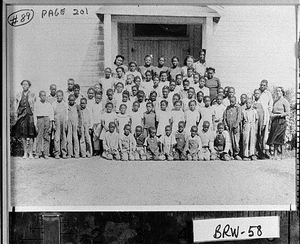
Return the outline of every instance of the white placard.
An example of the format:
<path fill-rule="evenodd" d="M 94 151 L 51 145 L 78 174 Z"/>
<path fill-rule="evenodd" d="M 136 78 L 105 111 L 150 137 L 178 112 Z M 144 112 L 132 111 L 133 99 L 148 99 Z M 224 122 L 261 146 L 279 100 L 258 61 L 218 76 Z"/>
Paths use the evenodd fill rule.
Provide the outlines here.
<path fill-rule="evenodd" d="M 233 240 L 259 239 L 264 238 L 280 238 L 280 220 L 279 216 L 269 216 L 267 217 L 231 218 L 209 219 L 197 220 L 193 220 L 193 228 L 194 242 L 222 241 Z"/>

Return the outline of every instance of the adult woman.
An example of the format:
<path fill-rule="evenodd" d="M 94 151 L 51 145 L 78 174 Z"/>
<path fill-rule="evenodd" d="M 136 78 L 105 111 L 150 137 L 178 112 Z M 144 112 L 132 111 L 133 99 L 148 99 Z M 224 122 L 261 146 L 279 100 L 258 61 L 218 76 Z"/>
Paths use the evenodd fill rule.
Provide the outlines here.
<path fill-rule="evenodd" d="M 124 60 L 125 60 L 124 56 L 120 55 L 117 55 L 113 64 L 112 70 L 112 74 L 115 78 L 116 74 L 116 69 L 119 67 L 123 67 L 124 71 L 125 72 L 129 71 L 128 70 L 127 66 L 123 64 Z"/>
<path fill-rule="evenodd" d="M 27 80 L 22 80 L 21 84 L 23 91 L 17 94 L 15 104 L 16 111 L 15 112 L 16 123 L 12 128 L 12 135 L 17 137 L 21 137 L 23 142 L 24 154 L 23 159 L 29 158 L 33 158 L 33 139 L 37 135 L 34 123 L 34 117 L 33 113 L 34 109 L 34 104 L 36 99 L 34 93 L 30 92 L 29 88 L 31 87 L 31 82 Z"/>
<path fill-rule="evenodd" d="M 194 57 L 190 55 L 189 55 L 185 58 L 184 62 L 184 66 L 182 68 L 184 77 L 185 76 L 187 76 L 187 70 L 189 67 L 194 68 Z"/>
<path fill-rule="evenodd" d="M 199 73 L 201 76 L 205 76 L 206 70 L 206 49 L 201 49 L 199 53 L 199 59 L 198 61 L 194 63 L 195 72 Z"/>
<path fill-rule="evenodd" d="M 278 154 L 279 152 L 282 159 L 282 145 L 284 145 L 286 128 L 287 128 L 287 124 L 286 117 L 289 116 L 290 112 L 290 105 L 288 101 L 284 98 L 285 93 L 282 87 L 277 87 L 276 90 L 276 99 L 274 102 L 272 112 L 270 118 L 271 116 L 271 127 L 268 138 L 267 143 L 270 146 L 274 146 L 274 155 L 275 159 L 278 159 Z"/>

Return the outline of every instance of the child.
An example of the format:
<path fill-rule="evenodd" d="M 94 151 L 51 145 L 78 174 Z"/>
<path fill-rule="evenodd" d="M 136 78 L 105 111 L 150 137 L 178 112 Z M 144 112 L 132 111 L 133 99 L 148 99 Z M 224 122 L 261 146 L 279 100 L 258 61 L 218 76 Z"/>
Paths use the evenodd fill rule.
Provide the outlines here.
<path fill-rule="evenodd" d="M 112 72 L 110 68 L 108 66 L 106 69 L 105 67 L 104 73 L 104 77 L 102 78 L 100 78 L 99 83 L 101 85 L 102 93 L 105 94 L 106 94 L 107 90 L 109 89 L 113 89 L 113 86 L 115 82 L 115 80 L 112 76 Z"/>
<path fill-rule="evenodd" d="M 149 70 L 145 72 L 145 78 L 141 85 L 141 86 L 144 91 L 147 98 L 148 98 L 151 91 L 153 87 L 153 84 L 151 70 L 150 72 Z"/>
<path fill-rule="evenodd" d="M 144 148 L 145 146 L 146 159 L 149 160 L 164 160 L 164 156 L 162 154 L 161 156 L 160 147 L 160 142 L 157 136 L 156 135 L 156 129 L 153 127 L 151 126 L 148 128 L 149 132 L 149 136 L 145 139 Z"/>
<path fill-rule="evenodd" d="M 102 130 L 100 136 L 100 141 L 104 139 L 104 135 L 106 134 L 109 129 L 108 125 L 109 125 L 110 122 L 114 122 L 114 130 L 116 126 L 116 122 L 117 118 L 116 114 L 113 110 L 113 104 L 111 102 L 107 102 L 105 106 L 105 110 L 102 115 L 101 126 L 102 126 Z"/>
<path fill-rule="evenodd" d="M 162 89 L 162 96 L 157 99 L 158 104 L 160 105 L 160 101 L 161 102 L 163 100 L 165 100 L 169 103 L 167 104 L 171 104 L 172 102 L 172 98 L 173 97 L 169 96 L 169 88 L 168 86 L 164 86 Z M 168 111 L 170 111 L 170 108 L 167 108 Z M 160 107 L 159 105 L 159 110 L 160 108 Z"/>
<path fill-rule="evenodd" d="M 193 87 L 189 87 L 187 97 L 183 98 L 182 100 L 183 106 L 183 110 L 184 112 L 188 110 L 189 109 L 189 105 L 188 105 L 190 101 L 195 99 L 195 89 Z"/>
<path fill-rule="evenodd" d="M 71 94 L 74 94 L 74 88 L 75 80 L 73 78 L 69 78 L 67 81 L 67 88 L 66 92 L 65 92 L 67 96 Z"/>
<path fill-rule="evenodd" d="M 75 100 L 75 104 L 79 104 L 78 105 L 80 104 L 80 99 L 84 97 L 80 92 L 80 85 L 78 84 L 74 84 L 74 92 Z"/>
<path fill-rule="evenodd" d="M 172 99 L 173 97 L 173 96 L 176 92 L 175 91 L 176 87 L 176 83 L 175 80 L 170 80 L 169 83 L 169 95 Z"/>
<path fill-rule="evenodd" d="M 142 76 L 140 72 L 138 71 L 137 70 L 137 63 L 134 61 L 130 61 L 129 64 L 129 69 L 125 74 L 126 78 L 128 74 L 132 74 L 134 77 L 139 76 L 142 81 Z"/>
<path fill-rule="evenodd" d="M 141 112 L 145 112 L 146 110 L 146 106 L 145 95 L 144 91 L 140 90 L 139 90 L 137 94 L 137 100 L 140 104 L 140 108 Z"/>
<path fill-rule="evenodd" d="M 174 134 L 174 135 L 176 142 L 174 146 L 174 160 L 186 160 L 186 155 L 184 149 L 185 149 L 186 141 L 186 134 L 184 130 L 185 128 L 185 122 L 183 121 L 179 121 L 177 125 L 178 125 L 178 129 Z"/>
<path fill-rule="evenodd" d="M 181 99 L 188 97 L 188 92 L 190 84 L 189 80 L 185 79 L 183 81 L 183 89 L 180 90 L 179 93 L 181 97 Z"/>
<path fill-rule="evenodd" d="M 246 101 L 246 107 L 243 111 L 242 109 L 241 118 L 242 124 L 243 154 L 243 160 L 247 161 L 251 160 L 255 160 L 257 159 L 255 155 L 256 136 L 257 132 L 256 125 L 258 117 L 256 110 L 252 108 L 252 100 L 248 98 Z"/>
<path fill-rule="evenodd" d="M 87 91 L 87 104 L 91 104 L 95 102 L 94 101 L 95 91 L 93 87 L 89 87 Z"/>
<path fill-rule="evenodd" d="M 152 75 L 159 76 L 160 72 L 163 71 L 168 71 L 168 67 L 164 66 L 165 62 L 165 58 L 162 56 L 158 58 L 158 64 L 155 68 L 154 66 L 154 74 Z"/>
<path fill-rule="evenodd" d="M 140 103 L 137 101 L 135 101 L 132 106 L 132 111 L 129 112 L 130 120 L 131 130 L 133 130 L 134 131 L 137 126 L 142 126 L 143 122 L 143 111 L 142 113 L 140 109 L 139 111 Z"/>
<path fill-rule="evenodd" d="M 165 130 L 165 127 L 168 125 L 170 125 L 170 119 L 171 121 L 170 113 L 168 110 L 167 112 L 168 102 L 169 101 L 163 100 L 160 103 L 160 107 L 161 109 L 156 112 L 156 118 L 158 126 L 157 129 L 157 136 L 159 137 L 163 135 Z"/>
<path fill-rule="evenodd" d="M 210 126 L 210 122 L 208 121 L 204 121 L 202 126 L 202 130 L 199 131 L 199 137 L 201 138 L 202 146 L 201 153 L 201 157 L 199 157 L 199 160 L 202 160 L 209 161 L 211 157 L 211 151 L 214 151 L 213 146 L 213 134 L 214 132 L 209 128 Z"/>
<path fill-rule="evenodd" d="M 224 90 L 222 87 L 219 87 L 217 91 L 217 96 L 221 95 L 222 97 L 222 104 L 223 102 L 224 97 L 225 99 Z M 217 97 L 211 101 L 211 105 L 213 106 L 213 105 L 217 104 Z M 224 104 L 223 105 L 226 107 Z"/>
<path fill-rule="evenodd" d="M 132 103 L 130 99 L 130 93 L 126 90 L 125 89 L 122 93 L 122 99 L 119 105 L 120 106 L 122 104 L 124 104 L 128 107 L 126 108 L 130 108 L 132 107 Z"/>
<path fill-rule="evenodd" d="M 168 71 L 169 75 L 169 78 L 172 79 L 176 79 L 176 75 L 179 74 L 183 75 L 184 73 L 184 71 L 178 66 L 179 64 L 179 58 L 175 56 L 173 56 L 171 60 L 172 66 L 173 67 L 170 67 Z"/>
<path fill-rule="evenodd" d="M 103 108 L 102 97 L 102 93 L 100 92 L 95 94 L 95 102 L 93 105 L 92 110 L 92 114 L 93 134 L 93 149 L 94 155 L 102 155 L 103 150 L 102 145 L 101 143 L 100 145 L 100 134 L 102 130 L 101 121 Z"/>
<path fill-rule="evenodd" d="M 246 109 L 246 102 L 248 98 L 246 94 L 242 94 L 240 97 L 240 101 L 239 105 L 240 105 L 242 110 Z"/>
<path fill-rule="evenodd" d="M 151 77 L 154 73 L 154 67 L 152 65 L 152 56 L 150 55 L 146 55 L 144 58 L 144 65 L 139 67 L 139 70 L 142 75 L 143 78 L 145 78 L 147 70 L 148 71 L 152 72 L 151 73 Z"/>
<path fill-rule="evenodd" d="M 217 130 L 214 134 L 213 138 L 214 144 L 214 149 L 215 150 L 211 151 L 211 160 L 215 160 L 218 159 L 228 161 L 230 160 L 229 151 L 231 147 L 230 138 L 230 137 L 229 133 L 225 130 L 224 129 L 224 125 L 221 121 L 217 126 Z"/>
<path fill-rule="evenodd" d="M 115 87 L 118 82 L 121 82 L 125 88 L 125 72 L 123 67 L 120 67 L 116 68 L 116 73 L 114 87 L 115 88 L 117 87 Z"/>
<path fill-rule="evenodd" d="M 149 99 L 150 99 L 151 93 L 155 91 L 156 92 L 156 96 L 158 96 L 159 90 L 160 89 L 159 82 L 159 77 L 154 77 L 153 80 L 153 86 L 151 90 L 149 95 Z"/>
<path fill-rule="evenodd" d="M 144 149 L 144 145 L 146 137 L 145 136 L 143 132 L 143 130 L 142 126 L 136 126 L 135 128 L 135 132 L 134 137 L 136 141 L 136 149 L 134 153 L 135 157 L 135 160 L 146 160 L 146 155 Z"/>
<path fill-rule="evenodd" d="M 143 113 L 143 121 L 144 135 L 147 136 L 148 134 L 149 128 L 152 127 L 155 129 L 155 135 L 156 133 L 156 114 L 153 109 L 153 103 L 151 102 L 147 102 L 146 107 L 147 111 Z"/>
<path fill-rule="evenodd" d="M 122 161 L 135 160 L 135 156 L 134 153 L 136 150 L 136 142 L 134 137 L 131 133 L 131 128 L 129 124 L 126 124 L 124 127 L 124 133 L 120 134 L 119 138 L 119 142 L 120 156 Z"/>
<path fill-rule="evenodd" d="M 116 112 L 117 106 L 117 102 L 115 98 L 114 97 L 114 93 L 113 89 L 109 88 L 108 90 L 107 88 L 106 94 L 107 98 L 103 101 L 103 107 L 106 107 L 106 104 L 109 102 L 113 104 L 113 111 Z"/>
<path fill-rule="evenodd" d="M 51 104 L 57 100 L 56 95 L 57 86 L 55 84 L 51 84 L 50 87 L 50 93 L 47 99 L 47 101 Z"/>
<path fill-rule="evenodd" d="M 188 106 L 189 104 L 189 110 L 185 111 L 185 119 L 186 123 L 185 127 L 187 131 L 191 130 L 191 127 L 194 126 L 198 126 L 200 118 L 200 114 L 199 113 L 196 109 L 196 101 L 194 100 L 190 100 Z"/>
<path fill-rule="evenodd" d="M 176 80 L 176 91 L 178 94 L 180 90 L 183 89 L 183 83 L 182 85 L 183 81 L 183 75 L 181 74 L 177 74 L 176 77 L 175 82 Z"/>
<path fill-rule="evenodd" d="M 180 95 L 178 93 L 174 93 L 176 94 L 173 94 L 172 98 L 172 102 L 170 106 L 170 111 L 174 110 L 175 108 L 175 103 L 180 100 Z"/>
<path fill-rule="evenodd" d="M 138 90 L 142 90 L 143 88 L 141 86 L 141 78 L 139 76 L 135 76 L 134 79 L 134 83 L 138 88 Z"/>
<path fill-rule="evenodd" d="M 132 88 L 135 84 L 133 83 L 134 79 L 134 75 L 132 74 L 128 74 L 127 76 L 126 74 L 125 89 L 128 90 L 130 93 L 131 91 L 131 95 L 134 96 L 132 92 Z"/>
<path fill-rule="evenodd" d="M 204 101 L 203 102 L 204 95 L 202 91 L 198 91 L 196 96 L 197 100 L 197 109 L 199 110 L 200 108 L 205 106 Z"/>
<path fill-rule="evenodd" d="M 165 132 L 160 138 L 161 145 L 160 143 L 162 155 L 169 161 L 171 161 L 173 160 L 174 146 L 176 143 L 176 141 L 174 136 L 172 133 L 171 127 L 172 126 L 169 125 L 165 126 Z"/>
<path fill-rule="evenodd" d="M 49 152 L 50 136 L 54 119 L 54 114 L 53 109 L 50 103 L 46 99 L 46 92 L 44 91 L 40 91 L 39 93 L 40 101 L 35 102 L 34 111 L 34 122 L 37 130 L 36 147 L 36 153 L 35 158 L 38 158 L 42 156 L 42 150 L 44 155 L 45 160 L 49 158 Z"/>
<path fill-rule="evenodd" d="M 80 101 L 80 114 L 81 120 L 80 137 L 79 144 L 80 142 L 80 147 L 81 157 L 85 158 L 86 157 L 90 158 L 93 154 L 92 149 L 91 139 L 90 134 L 92 133 L 92 129 L 91 116 L 88 109 L 86 108 L 87 100 L 86 98 L 81 98 Z"/>
<path fill-rule="evenodd" d="M 215 71 L 215 69 L 211 67 L 207 68 L 207 77 L 208 75 L 205 86 L 209 88 L 210 92 L 210 97 L 212 101 L 217 95 L 217 90 L 220 86 L 221 88 L 221 83 L 219 79 L 219 78 L 214 77 Z"/>
<path fill-rule="evenodd" d="M 216 98 L 216 104 L 212 105 L 212 107 L 214 114 L 214 124 L 212 129 L 215 131 L 217 129 L 216 126 L 219 122 L 222 122 L 223 118 L 224 111 L 226 110 L 225 104 L 224 106 L 222 102 L 223 100 L 223 95 L 219 94 L 218 94 Z"/>
<path fill-rule="evenodd" d="M 214 122 L 214 109 L 210 106 L 211 102 L 210 98 L 209 96 L 205 96 L 204 99 L 204 107 L 200 107 L 199 110 L 200 116 L 201 116 L 199 124 L 199 130 L 201 130 L 204 121 L 208 121 L 212 126 L 211 126 L 210 130 L 215 127 Z"/>
<path fill-rule="evenodd" d="M 159 111 L 160 107 L 158 106 L 160 106 L 157 98 L 157 93 L 154 89 L 152 92 L 151 90 L 148 101 L 152 102 L 154 107 L 154 111 L 157 112 L 155 111 Z"/>
<path fill-rule="evenodd" d="M 235 88 L 233 87 L 229 87 L 228 89 L 227 96 L 228 97 L 224 98 L 222 103 L 223 103 L 225 107 L 228 107 L 230 104 L 230 99 L 235 96 Z"/>
<path fill-rule="evenodd" d="M 126 104 L 121 104 L 119 108 L 119 113 L 117 113 L 117 131 L 120 135 L 124 132 L 122 132 L 122 127 L 123 129 L 125 125 L 130 123 L 130 116 L 127 112 L 126 114 L 127 107 Z"/>
<path fill-rule="evenodd" d="M 158 93 L 158 97 L 162 97 L 162 89 L 167 86 L 168 86 L 168 81 L 167 83 L 168 77 L 168 75 L 166 71 L 161 71 L 159 79 L 160 81 L 158 85 L 158 89 L 157 87 L 158 90 L 157 95 Z"/>
<path fill-rule="evenodd" d="M 138 86 L 134 85 L 131 87 L 131 91 L 129 91 L 130 93 L 130 97 L 132 98 L 129 98 L 133 101 L 136 99 L 139 88 L 138 90 Z"/>
<path fill-rule="evenodd" d="M 114 122 L 109 122 L 108 126 L 108 130 L 103 139 L 103 148 L 104 150 L 102 156 L 105 158 L 109 160 L 116 159 L 116 160 L 120 160 L 119 147 L 119 136 L 117 132 L 115 130 L 116 126 Z"/>
<path fill-rule="evenodd" d="M 226 109 L 224 112 L 223 119 L 225 127 L 225 129 L 229 132 L 231 140 L 232 147 L 231 151 L 233 155 L 232 156 L 237 160 L 241 160 L 241 158 L 239 155 L 240 149 L 239 145 L 240 137 L 240 132 L 241 112 L 241 107 L 236 104 L 236 97 L 234 96 L 230 98 L 230 104 Z"/>
<path fill-rule="evenodd" d="M 199 80 L 199 85 L 196 89 L 195 87 L 196 92 L 202 91 L 204 96 L 210 96 L 210 92 L 208 87 L 205 87 L 206 80 L 208 80 L 204 77 L 202 77 L 198 76 L 200 77 Z M 197 74 L 193 75 L 195 76 L 196 75 L 197 77 Z"/>
<path fill-rule="evenodd" d="M 79 145 L 78 134 L 79 130 L 81 127 L 81 114 L 79 110 L 79 106 L 75 104 L 75 96 L 71 93 L 68 98 L 69 103 L 68 110 L 67 131 L 67 157 L 70 158 L 74 156 L 75 153 L 75 158 L 79 158 Z"/>
<path fill-rule="evenodd" d="M 253 107 L 257 112 L 258 117 L 257 124 L 256 146 L 256 149 L 259 159 L 263 159 L 265 158 L 264 155 L 263 138 L 266 122 L 265 115 L 266 117 L 265 111 L 262 104 L 260 100 L 261 90 L 259 89 L 255 89 L 254 92 L 254 98 Z"/>
<path fill-rule="evenodd" d="M 198 73 L 194 73 L 193 75 L 192 73 L 192 79 L 189 79 L 190 83 L 190 87 L 193 87 L 197 93 L 198 89 L 199 91 L 199 85 L 200 75 Z"/>
<path fill-rule="evenodd" d="M 124 86 L 122 82 L 118 82 L 116 85 L 116 91 L 113 95 L 114 98 L 116 102 L 116 112 L 120 111 L 119 110 L 119 107 L 122 102 L 123 96 L 123 94 Z"/>
<path fill-rule="evenodd" d="M 101 92 L 102 95 L 103 93 L 101 90 L 101 85 L 98 83 L 94 85 L 95 94 L 96 93 L 100 94 L 99 93 Z"/>
<path fill-rule="evenodd" d="M 171 119 L 172 131 L 174 132 L 176 131 L 178 127 L 177 127 L 179 122 L 181 121 L 185 121 L 185 114 L 182 109 L 182 102 L 181 100 L 174 102 L 174 108 L 175 109 L 171 110 Z"/>
<path fill-rule="evenodd" d="M 198 127 L 195 125 L 193 125 L 190 129 L 191 134 L 186 138 L 186 143 L 185 148 L 184 150 L 187 156 L 187 159 L 190 160 L 196 161 L 200 158 L 202 158 L 201 152 L 202 144 L 200 137 L 197 135 L 198 131 Z"/>
<path fill-rule="evenodd" d="M 191 86 L 196 87 L 198 86 L 198 79 L 194 80 L 193 73 L 194 75 L 194 68 L 192 67 L 188 67 L 187 70 L 187 74 L 186 79 L 188 79 L 191 85 Z"/>
<path fill-rule="evenodd" d="M 55 127 L 54 125 L 55 131 L 55 137 L 54 141 L 55 153 L 55 157 L 56 159 L 60 159 L 60 155 L 65 159 L 67 158 L 66 153 L 67 155 L 66 144 L 66 134 L 68 115 L 68 108 L 67 104 L 63 101 L 63 92 L 62 90 L 58 90 L 56 94 L 57 94 L 57 101 L 52 104 L 53 105 L 54 115 Z"/>

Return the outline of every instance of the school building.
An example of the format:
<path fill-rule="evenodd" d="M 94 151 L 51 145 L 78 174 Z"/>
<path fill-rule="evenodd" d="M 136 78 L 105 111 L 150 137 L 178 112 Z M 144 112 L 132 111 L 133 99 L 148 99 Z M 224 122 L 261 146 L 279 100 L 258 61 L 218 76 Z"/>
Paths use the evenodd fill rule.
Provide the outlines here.
<path fill-rule="evenodd" d="M 296 47 L 297 39 L 295 6 L 145 6 L 141 5 L 135 6 L 126 5 L 122 6 L 109 5 L 101 6 L 71 6 L 26 6 L 26 9 L 34 9 L 34 19 L 25 25 L 16 27 L 7 25 L 8 37 L 8 80 L 13 93 L 21 89 L 20 82 L 24 79 L 29 79 L 32 83 L 32 90 L 36 92 L 42 89 L 48 92 L 50 83 L 57 84 L 59 89 L 66 90 L 67 79 L 71 77 L 82 86 L 83 91 L 96 83 L 103 74 L 104 68 L 111 66 L 117 54 L 122 54 L 125 58 L 125 65 L 131 60 L 135 60 L 142 66 L 144 56 L 151 53 L 154 57 L 153 64 L 156 65 L 159 56 L 165 56 L 169 66 L 171 57 L 175 55 L 179 57 L 181 66 L 186 55 L 190 54 L 198 58 L 200 48 L 205 48 L 207 52 L 207 65 L 216 68 L 215 76 L 220 78 L 222 85 L 234 86 L 238 94 L 245 93 L 251 93 L 257 87 L 262 79 L 268 79 L 271 85 L 281 85 L 286 88 L 295 87 L 296 77 Z M 7 15 L 24 8 L 24 6 L 9 6 Z"/>

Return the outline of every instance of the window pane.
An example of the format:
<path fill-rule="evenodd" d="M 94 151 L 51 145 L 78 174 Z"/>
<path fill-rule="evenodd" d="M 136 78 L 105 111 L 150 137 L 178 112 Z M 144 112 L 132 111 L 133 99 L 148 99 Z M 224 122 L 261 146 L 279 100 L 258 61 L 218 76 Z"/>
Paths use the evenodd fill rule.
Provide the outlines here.
<path fill-rule="evenodd" d="M 135 28 L 134 35 L 136 37 L 182 37 L 187 37 L 187 25 L 178 25 L 158 24 L 135 24 Z"/>

